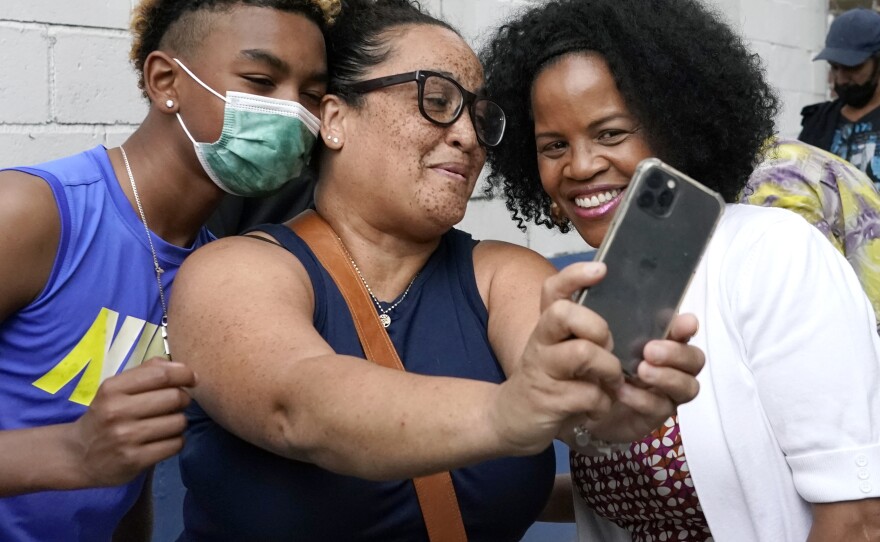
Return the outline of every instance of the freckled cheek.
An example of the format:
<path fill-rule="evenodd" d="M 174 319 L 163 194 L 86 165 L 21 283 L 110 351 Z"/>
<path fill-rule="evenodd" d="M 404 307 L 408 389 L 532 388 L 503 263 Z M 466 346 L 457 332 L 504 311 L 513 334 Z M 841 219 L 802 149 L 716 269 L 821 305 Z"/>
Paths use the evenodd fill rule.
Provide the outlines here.
<path fill-rule="evenodd" d="M 447 189 L 437 189 L 436 186 L 432 189 L 420 190 L 417 196 L 419 202 L 419 206 L 425 209 L 426 213 L 439 218 L 447 222 L 451 225 L 458 222 L 463 216 L 466 210 L 468 198 L 458 194 L 454 194 L 455 189 L 451 187 Z"/>
<path fill-rule="evenodd" d="M 427 182 L 418 184 L 416 196 L 417 206 L 423 209 L 428 213 L 452 225 L 462 219 L 472 192 L 467 184 L 450 182 Z"/>
<path fill-rule="evenodd" d="M 419 169 L 420 160 L 418 150 L 420 144 L 424 145 L 423 137 L 421 142 L 418 131 L 399 109 L 391 106 L 380 106 L 375 108 L 370 120 L 373 125 L 369 136 L 376 153 L 376 158 L 384 161 L 387 168 L 391 169 L 399 176 L 407 175 L 413 180 Z"/>

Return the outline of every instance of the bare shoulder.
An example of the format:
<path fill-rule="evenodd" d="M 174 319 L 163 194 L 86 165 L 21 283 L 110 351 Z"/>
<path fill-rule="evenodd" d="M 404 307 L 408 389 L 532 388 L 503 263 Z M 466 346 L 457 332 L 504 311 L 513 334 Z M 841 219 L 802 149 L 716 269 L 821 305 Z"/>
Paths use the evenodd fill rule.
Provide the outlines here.
<path fill-rule="evenodd" d="M 315 294 L 307 271 L 297 258 L 283 247 L 246 236 L 222 238 L 200 248 L 187 258 L 176 277 L 169 305 L 169 341 L 176 360 L 181 361 L 199 374 L 199 383 L 192 391 L 193 396 L 220 424 L 228 424 L 236 434 L 257 436 L 253 420 L 255 405 L 264 405 L 268 390 L 275 386 L 275 375 L 283 373 L 298 359 L 332 352 L 314 328 Z"/>
<path fill-rule="evenodd" d="M 54 196 L 49 185 L 42 178 L 16 171 L 2 171 L 0 175 L 0 321 L 33 300 L 45 286 L 54 263 L 60 236 L 61 224 Z"/>
<path fill-rule="evenodd" d="M 485 280 L 492 282 L 509 282 L 536 281 L 540 284 L 545 279 L 555 273 L 555 268 L 546 258 L 531 249 L 503 241 L 488 240 L 480 242 L 474 249 L 474 264 L 478 282 Z"/>
<path fill-rule="evenodd" d="M 182 297 L 192 291 L 198 291 L 199 295 L 230 296 L 260 292 L 268 289 L 280 292 L 309 280 L 306 271 L 297 258 L 267 235 L 261 235 L 266 241 L 247 236 L 236 236 L 219 239 L 196 250 L 184 263 L 175 281 L 175 296 Z"/>
<path fill-rule="evenodd" d="M 506 375 L 511 375 L 518 365 L 527 340 L 536 324 L 540 313 L 541 290 L 546 279 L 555 273 L 555 268 L 541 255 L 527 248 L 500 241 L 482 241 L 474 248 L 474 262 L 479 292 L 489 312 L 489 323 L 488 332 L 491 345 Z"/>
<path fill-rule="evenodd" d="M 15 221 L 20 225 L 16 234 L 34 237 L 40 233 L 57 231 L 60 225 L 57 209 L 53 193 L 48 183 L 39 177 L 18 171 L 7 170 L 0 172 L 0 218 L 5 226 Z M 33 231 L 21 231 L 21 226 L 29 226 Z"/>
<path fill-rule="evenodd" d="M 474 249 L 475 262 L 483 259 L 491 263 L 497 260 L 503 260 L 512 258 L 520 262 L 528 265 L 545 266 L 553 267 L 546 258 L 530 248 L 499 240 L 485 240 L 479 242 Z"/>
<path fill-rule="evenodd" d="M 244 236 L 222 238 L 200 248 L 187 258 L 176 277 L 169 304 L 169 338 L 179 359 L 196 370 L 232 363 L 233 353 L 239 350 L 255 353 L 270 344 L 277 346 L 292 341 L 311 324 L 314 307 L 314 292 L 307 272 L 298 259 L 281 246 Z M 274 336 L 269 341 L 266 334 Z"/>

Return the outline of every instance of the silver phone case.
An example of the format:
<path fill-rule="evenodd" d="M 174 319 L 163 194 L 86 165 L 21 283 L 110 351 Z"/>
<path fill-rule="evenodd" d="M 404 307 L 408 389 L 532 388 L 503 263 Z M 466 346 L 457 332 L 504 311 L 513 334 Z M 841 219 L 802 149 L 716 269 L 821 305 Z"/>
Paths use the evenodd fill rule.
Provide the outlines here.
<path fill-rule="evenodd" d="M 613 352 L 621 362 L 625 373 L 632 375 L 643 357 L 644 345 L 651 340 L 665 338 L 675 315 L 724 209 L 724 201 L 718 194 L 655 158 L 640 161 L 614 218 L 594 260 L 605 262 L 608 274 L 600 283 L 579 293 L 576 300 L 602 316 L 609 325 L 614 341 Z M 657 191 L 648 184 L 659 175 L 666 186 L 671 179 L 675 184 L 674 199 L 663 217 L 639 205 L 638 198 L 646 190 Z"/>

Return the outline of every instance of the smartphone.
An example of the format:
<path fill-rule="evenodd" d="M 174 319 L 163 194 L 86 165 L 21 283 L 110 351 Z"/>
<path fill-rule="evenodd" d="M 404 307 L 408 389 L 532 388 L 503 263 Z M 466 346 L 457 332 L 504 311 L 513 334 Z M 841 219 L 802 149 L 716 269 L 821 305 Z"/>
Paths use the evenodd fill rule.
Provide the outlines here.
<path fill-rule="evenodd" d="M 645 345 L 651 340 L 665 338 L 674 317 L 724 209 L 724 201 L 718 194 L 654 157 L 640 162 L 594 259 L 606 263 L 607 275 L 600 283 L 576 294 L 577 301 L 602 316 L 608 324 L 614 341 L 613 353 L 618 357 L 626 374 L 632 376 L 642 359 Z"/>

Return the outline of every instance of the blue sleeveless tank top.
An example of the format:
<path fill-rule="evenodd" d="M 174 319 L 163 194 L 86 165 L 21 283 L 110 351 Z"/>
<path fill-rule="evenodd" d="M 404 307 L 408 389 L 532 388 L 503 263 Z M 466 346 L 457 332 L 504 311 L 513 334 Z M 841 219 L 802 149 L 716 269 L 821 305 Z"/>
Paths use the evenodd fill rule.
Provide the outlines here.
<path fill-rule="evenodd" d="M 105 149 L 100 146 L 86 152 L 18 171 L 41 177 L 51 186 L 62 224 L 55 262 L 46 286 L 34 301 L 0 323 L 0 431 L 75 421 L 86 411 L 102 381 L 163 351 L 161 336 L 157 331 L 162 315 L 154 268 L 144 226 L 119 185 Z M 116 526 L 134 502 L 142 487 L 143 475 L 120 487 L 34 493 L 0 500 L 0 541 L 109 541 Z M 163 281 L 167 293 L 180 264 L 190 252 L 210 239 L 210 234 L 203 229 L 192 249 L 173 246 L 155 235 L 151 237 L 164 272 Z"/>
<path fill-rule="evenodd" d="M 411 480 L 375 482 L 333 473 L 311 464 L 282 458 L 239 439 L 215 424 L 196 403 L 192 405 L 185 449 L 181 455 L 182 478 L 188 489 L 184 506 L 185 532 L 181 540 L 197 541 L 232 540 L 289 541 L 415 541 L 428 539 Z M 454 230 L 447 233 L 412 285 L 408 295 L 390 314 L 393 321 L 388 332 L 408 372 L 500 382 L 506 378 L 489 344 L 487 333 L 488 313 L 478 291 L 473 266 L 473 241 L 467 233 Z M 519 541 L 545 505 L 554 480 L 555 460 L 552 447 L 536 456 L 489 461 L 451 472 L 469 541 Z M 317 330 L 338 353 L 364 357 L 347 305 L 337 287 L 302 240 L 285 226 L 265 226 L 258 228 L 272 235 L 300 260 L 308 272 L 315 292 L 314 322 Z"/>

